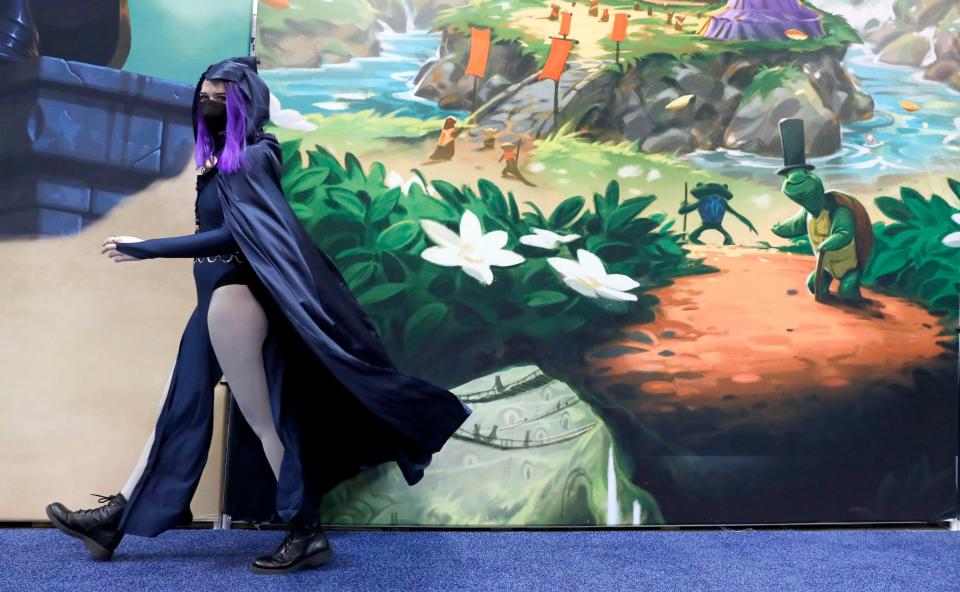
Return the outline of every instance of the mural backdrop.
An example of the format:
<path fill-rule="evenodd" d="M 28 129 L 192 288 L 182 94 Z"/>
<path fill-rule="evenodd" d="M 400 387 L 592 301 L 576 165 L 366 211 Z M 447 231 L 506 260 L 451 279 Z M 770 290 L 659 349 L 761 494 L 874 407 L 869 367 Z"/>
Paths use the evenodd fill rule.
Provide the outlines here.
<path fill-rule="evenodd" d="M 117 266 L 100 253 L 102 240 L 112 235 L 167 236 L 193 232 L 194 170 L 189 160 L 193 141 L 188 112 L 194 83 L 206 65 L 232 55 L 249 53 L 252 2 L 212 0 L 199 5 L 188 0 L 0 0 L 0 295 L 0 472 L 0 520 L 42 520 L 44 506 L 54 499 L 79 508 L 95 505 L 88 493 L 117 490 L 124 483 L 151 431 L 183 326 L 196 300 L 187 260 Z M 193 508 L 198 519 L 215 517 L 219 509 L 219 440 L 215 440 L 211 476 L 202 483 Z"/>
<path fill-rule="evenodd" d="M 476 412 L 435 459 L 421 484 L 408 488 L 393 465 L 384 465 L 334 489 L 325 500 L 325 518 L 331 523 L 389 525 L 597 525 L 938 520 L 956 513 L 958 273 L 960 269 L 960 11 L 952 0 L 762 1 L 556 0 L 261 0 L 256 53 L 274 96 L 272 129 L 285 143 L 284 190 L 318 245 L 333 256 L 402 368 L 453 389 Z M 256 515 L 253 492 L 235 495 L 237 514 Z"/>

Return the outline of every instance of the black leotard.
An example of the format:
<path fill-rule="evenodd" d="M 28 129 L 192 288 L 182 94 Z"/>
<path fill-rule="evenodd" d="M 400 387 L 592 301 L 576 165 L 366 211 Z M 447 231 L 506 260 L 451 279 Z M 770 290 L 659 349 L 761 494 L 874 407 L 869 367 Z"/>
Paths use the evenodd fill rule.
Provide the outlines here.
<path fill-rule="evenodd" d="M 118 243 L 117 248 L 120 252 L 144 259 L 160 257 L 194 257 L 194 276 L 197 284 L 198 300 L 204 304 L 208 302 L 213 290 L 222 285 L 233 284 L 259 285 L 259 280 L 240 250 L 224 222 L 215 175 L 220 174 L 214 167 L 197 177 L 197 197 L 195 205 L 196 232 L 190 235 L 150 239 L 134 243 Z"/>

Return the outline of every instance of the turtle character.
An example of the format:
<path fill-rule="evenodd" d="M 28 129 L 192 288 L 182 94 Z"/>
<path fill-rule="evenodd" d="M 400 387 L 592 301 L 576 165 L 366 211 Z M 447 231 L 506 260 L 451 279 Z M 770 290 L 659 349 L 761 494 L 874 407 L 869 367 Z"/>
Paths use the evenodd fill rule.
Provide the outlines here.
<path fill-rule="evenodd" d="M 733 237 L 721 226 L 724 216 L 728 212 L 745 224 L 752 233 L 757 234 L 757 230 L 747 218 L 732 208 L 728 203 L 733 197 L 726 184 L 706 183 L 698 182 L 691 192 L 696 199 L 693 203 L 685 204 L 680 208 L 679 213 L 684 215 L 696 211 L 701 219 L 701 225 L 689 235 L 689 242 L 700 245 L 705 244 L 698 239 L 705 230 L 716 230 L 724 236 L 724 245 L 734 245 Z"/>
<path fill-rule="evenodd" d="M 782 119 L 779 124 L 784 151 L 784 167 L 777 172 L 785 177 L 781 190 L 787 197 L 801 206 L 801 210 L 787 220 L 773 225 L 771 231 L 782 238 L 794 238 L 807 235 L 811 246 L 817 256 L 816 268 L 807 279 L 808 290 L 818 299 L 826 292 L 834 279 L 839 281 L 838 295 L 843 301 L 862 301 L 860 286 L 863 273 L 873 246 L 874 236 L 870 218 L 865 208 L 856 198 L 838 191 L 825 191 L 822 180 L 811 171 L 816 167 L 805 162 L 805 146 L 802 119 Z"/>

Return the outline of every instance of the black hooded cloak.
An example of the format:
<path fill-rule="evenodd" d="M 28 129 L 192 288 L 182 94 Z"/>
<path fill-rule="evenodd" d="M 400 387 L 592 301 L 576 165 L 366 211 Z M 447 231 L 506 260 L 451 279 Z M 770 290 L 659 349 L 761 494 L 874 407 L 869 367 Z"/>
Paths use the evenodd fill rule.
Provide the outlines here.
<path fill-rule="evenodd" d="M 470 415 L 471 409 L 448 390 L 399 371 L 390 360 L 376 330 L 359 305 L 334 263 L 313 243 L 284 196 L 280 183 L 281 149 L 275 137 L 262 129 L 269 118 L 269 89 L 257 73 L 255 57 L 231 58 L 210 66 L 200 78 L 193 100 L 194 123 L 198 115 L 200 86 L 205 78 L 233 81 L 247 98 L 247 170 L 216 175 L 226 227 L 267 289 L 282 316 L 270 320 L 287 325 L 282 396 L 278 422 L 293 424 L 289 433 L 280 425 L 280 434 L 297 433 L 297 442 L 285 441 L 286 454 L 297 454 L 304 481 L 301 501 L 316 504 L 323 493 L 366 468 L 395 460 L 409 485 L 417 484 L 435 454 Z M 276 503 L 280 517 L 288 520 L 298 507 L 298 484 L 285 485 L 282 471 Z"/>

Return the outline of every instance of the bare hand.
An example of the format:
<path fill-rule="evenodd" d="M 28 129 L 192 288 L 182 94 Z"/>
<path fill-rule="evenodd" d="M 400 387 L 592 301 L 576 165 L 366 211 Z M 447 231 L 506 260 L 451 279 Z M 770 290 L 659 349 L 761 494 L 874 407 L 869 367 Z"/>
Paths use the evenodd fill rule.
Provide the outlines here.
<path fill-rule="evenodd" d="M 117 243 L 129 243 L 142 242 L 143 239 L 130 236 L 117 236 L 113 237 L 108 237 L 102 244 L 101 254 L 106 254 L 117 263 L 127 261 L 140 261 L 140 258 L 120 252 L 117 248 Z"/>

